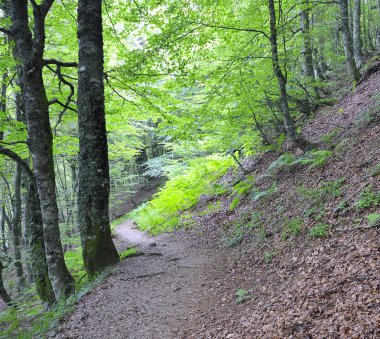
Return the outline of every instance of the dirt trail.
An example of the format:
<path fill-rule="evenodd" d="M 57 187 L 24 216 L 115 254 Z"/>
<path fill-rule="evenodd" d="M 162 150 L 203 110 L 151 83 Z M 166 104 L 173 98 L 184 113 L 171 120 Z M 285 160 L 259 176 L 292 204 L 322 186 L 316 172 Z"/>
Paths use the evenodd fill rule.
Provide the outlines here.
<path fill-rule="evenodd" d="M 132 221 L 127 221 L 116 228 L 119 251 L 136 244 L 144 255 L 129 258 L 120 263 L 119 272 L 110 276 L 105 283 L 98 287 L 78 304 L 76 310 L 61 327 L 55 337 L 64 338 L 134 338 L 138 339 L 159 338 L 192 338 L 192 330 L 212 321 L 215 311 L 225 313 L 224 306 L 220 301 L 220 286 L 218 280 L 226 270 L 229 263 L 226 251 L 216 248 L 205 248 L 204 244 L 200 245 L 196 238 L 185 233 L 181 233 L 151 237 L 135 229 Z M 220 304 L 216 309 L 215 304 Z"/>

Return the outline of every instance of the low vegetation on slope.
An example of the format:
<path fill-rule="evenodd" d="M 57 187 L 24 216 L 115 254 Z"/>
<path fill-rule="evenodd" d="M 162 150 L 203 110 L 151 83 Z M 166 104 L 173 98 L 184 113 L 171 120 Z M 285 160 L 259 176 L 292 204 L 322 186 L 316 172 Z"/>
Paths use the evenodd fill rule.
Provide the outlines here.
<path fill-rule="evenodd" d="M 175 169 L 176 175 L 169 179 L 164 187 L 157 193 L 152 200 L 142 205 L 128 215 L 134 219 L 142 230 L 148 231 L 154 234 L 167 231 L 171 231 L 178 227 L 183 219 L 182 212 L 187 210 L 197 204 L 202 194 L 208 194 L 221 193 L 220 188 L 216 183 L 216 180 L 223 176 L 226 172 L 233 164 L 233 159 L 219 156 L 211 156 L 207 157 L 194 159 L 189 161 L 187 166 L 178 173 L 178 168 Z"/>
<path fill-rule="evenodd" d="M 245 173 L 237 168 L 218 180 L 219 175 L 201 175 L 195 183 L 197 188 L 202 181 L 216 180 L 221 195 L 195 189 L 197 198 L 182 206 L 182 200 L 192 183 L 191 168 L 187 175 L 174 179 L 147 205 L 134 214 L 137 218 L 147 211 L 144 228 L 154 224 L 153 231 L 164 230 L 157 227 L 170 219 L 168 214 L 158 222 L 148 219 L 153 210 L 159 212 L 170 211 L 175 221 L 171 226 L 198 224 L 206 239 L 218 237 L 223 245 L 235 248 L 241 255 L 228 273 L 228 282 L 223 297 L 232 303 L 239 302 L 239 313 L 202 328 L 197 334 L 218 337 L 226 328 L 237 337 L 251 336 L 263 338 L 284 337 L 377 337 L 380 323 L 379 285 L 380 257 L 379 249 L 380 201 L 380 142 L 378 136 L 380 132 L 380 101 L 377 95 L 380 82 L 380 73 L 375 73 L 333 106 L 322 109 L 304 128 L 304 133 L 320 147 L 303 154 L 284 145 L 281 153 L 268 151 L 255 158 L 244 161 Z M 200 193 L 207 193 L 195 207 Z M 186 209 L 185 218 L 178 218 Z M 182 187 L 178 184 L 189 177 Z"/>

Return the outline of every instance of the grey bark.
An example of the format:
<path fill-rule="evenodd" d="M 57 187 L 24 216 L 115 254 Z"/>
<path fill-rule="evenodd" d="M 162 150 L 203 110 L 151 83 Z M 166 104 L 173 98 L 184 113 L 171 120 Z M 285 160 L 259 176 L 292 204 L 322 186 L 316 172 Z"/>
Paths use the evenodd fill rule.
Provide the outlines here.
<path fill-rule="evenodd" d="M 109 221 L 109 199 L 110 183 L 108 157 L 108 150 L 105 118 L 104 93 L 102 16 L 102 0 L 79 0 L 78 7 L 79 70 L 78 95 L 79 146 L 80 150 L 79 159 L 79 191 L 78 198 L 79 222 L 84 262 L 87 273 L 91 277 L 106 267 L 115 264 L 120 260 L 112 240 Z"/>
<path fill-rule="evenodd" d="M 1 247 L 3 252 L 6 253 L 7 253 L 6 233 L 5 230 L 5 208 L 3 200 L 1 201 L 0 212 L 0 225 L 2 242 Z"/>
<path fill-rule="evenodd" d="M 348 4 L 348 0 L 339 0 L 340 12 L 341 18 L 342 32 L 344 48 L 348 73 L 353 79 L 357 83 L 360 79 L 360 73 L 357 67 L 354 56 L 352 36 L 350 31 L 349 20 Z"/>
<path fill-rule="evenodd" d="M 22 202 L 23 210 L 22 208 L 21 227 L 22 243 L 23 255 L 23 259 L 25 270 L 27 280 L 29 284 L 34 284 L 34 279 L 33 270 L 31 265 L 31 261 L 29 241 L 31 237 L 30 218 L 30 212 L 27 207 L 28 191 L 28 178 L 24 170 L 22 170 Z"/>
<path fill-rule="evenodd" d="M 303 66 L 303 71 L 305 75 L 311 79 L 314 79 L 314 73 L 313 60 L 311 43 L 310 30 L 310 26 L 309 11 L 310 13 L 309 4 L 309 0 L 305 0 L 303 8 L 300 15 L 301 21 L 302 40 L 303 44 L 302 43 Z"/>
<path fill-rule="evenodd" d="M 361 26 L 361 0 L 353 0 L 353 49 L 355 61 L 358 68 L 362 66 L 363 62 L 362 49 Z"/>
<path fill-rule="evenodd" d="M 11 299 L 5 288 L 3 281 L 3 273 L 2 273 L 4 268 L 3 264 L 0 260 L 0 296 L 2 299 L 6 304 L 10 304 L 11 303 Z"/>
<path fill-rule="evenodd" d="M 0 146 L 0 154 L 4 155 L 8 157 L 21 165 L 28 177 L 28 183 L 26 207 L 30 217 L 30 226 L 31 234 L 28 246 L 30 248 L 31 262 L 37 292 L 42 300 L 52 304 L 55 300 L 54 292 L 50 280 L 48 273 L 47 258 L 46 260 L 43 232 L 43 226 L 40 202 L 37 189 L 37 186 L 34 175 L 25 161 L 12 151 Z"/>
<path fill-rule="evenodd" d="M 287 89 L 287 80 L 282 71 L 280 65 L 277 38 L 276 15 L 274 3 L 274 0 L 268 0 L 268 5 L 270 17 L 270 34 L 269 38 L 271 46 L 272 63 L 273 71 L 277 79 L 280 92 L 280 109 L 283 116 L 284 126 L 288 137 L 299 147 L 304 151 L 308 149 L 311 145 L 298 134 L 292 117 L 290 112 L 288 100 Z"/>
<path fill-rule="evenodd" d="M 14 178 L 14 194 L 13 215 L 11 223 L 13 252 L 14 256 L 14 265 L 16 277 L 16 284 L 18 292 L 21 292 L 26 286 L 26 282 L 24 273 L 22 265 L 21 250 L 21 166 L 16 162 L 16 166 Z"/>
<path fill-rule="evenodd" d="M 12 24 L 11 30 L 15 45 L 14 54 L 21 62 L 19 69 L 19 79 L 25 106 L 29 146 L 33 162 L 33 167 L 40 200 L 46 255 L 50 280 L 57 300 L 61 299 L 74 292 L 74 281 L 67 268 L 64 259 L 59 229 L 57 199 L 56 201 L 54 163 L 52 143 L 52 133 L 49 118 L 49 104 L 47 98 L 42 75 L 43 63 L 43 56 L 45 44 L 45 19 L 54 1 L 50 0 L 43 0 L 40 5 L 33 4 L 33 37 L 29 28 L 28 9 L 28 0 L 9 1 Z"/>

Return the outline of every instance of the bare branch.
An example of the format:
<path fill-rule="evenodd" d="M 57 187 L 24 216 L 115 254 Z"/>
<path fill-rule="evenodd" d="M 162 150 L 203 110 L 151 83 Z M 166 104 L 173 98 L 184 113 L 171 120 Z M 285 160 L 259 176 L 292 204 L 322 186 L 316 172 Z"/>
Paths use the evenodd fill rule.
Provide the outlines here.
<path fill-rule="evenodd" d="M 220 25 L 209 24 L 205 23 L 196 22 L 192 22 L 190 23 L 196 24 L 200 26 L 206 27 L 213 28 L 228 30 L 238 31 L 251 32 L 258 33 L 269 39 L 269 37 L 266 32 L 252 28 L 243 28 L 235 27 Z"/>
<path fill-rule="evenodd" d="M 34 180 L 34 175 L 32 171 L 26 161 L 25 161 L 16 153 L 2 146 L 0 146 L 0 154 L 4 155 L 15 161 L 20 164 L 25 171 L 28 176 L 33 180 Z"/>
<path fill-rule="evenodd" d="M 53 59 L 45 59 L 44 62 L 44 66 L 53 65 L 55 65 L 61 67 L 78 67 L 78 63 L 76 62 L 64 62 L 59 60 Z"/>
<path fill-rule="evenodd" d="M 66 109 L 65 110 L 65 111 L 62 112 L 65 112 L 67 110 L 67 109 L 77 113 L 78 111 L 74 108 L 71 107 L 66 104 L 63 103 L 56 98 L 53 99 L 49 101 L 49 105 L 57 104 Z"/>

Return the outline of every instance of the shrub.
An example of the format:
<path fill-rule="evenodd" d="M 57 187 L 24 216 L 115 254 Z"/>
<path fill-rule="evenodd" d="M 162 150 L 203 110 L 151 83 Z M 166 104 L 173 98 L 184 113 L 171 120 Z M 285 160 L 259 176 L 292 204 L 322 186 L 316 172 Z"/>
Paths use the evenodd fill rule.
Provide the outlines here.
<path fill-rule="evenodd" d="M 296 236 L 300 234 L 303 224 L 303 220 L 300 218 L 295 218 L 291 220 L 286 224 L 285 225 L 282 232 L 282 239 L 285 240 L 291 235 Z"/>
<path fill-rule="evenodd" d="M 376 194 L 373 190 L 373 186 L 369 186 L 360 193 L 360 197 L 356 204 L 356 207 L 360 209 L 365 209 L 377 206 L 380 202 L 380 192 L 376 192 Z"/>
<path fill-rule="evenodd" d="M 207 157 L 194 159 L 190 161 L 187 169 L 182 173 L 171 178 L 159 192 L 155 194 L 154 198 L 128 214 L 128 217 L 134 219 L 140 228 L 155 234 L 173 230 L 181 224 L 181 212 L 189 209 L 197 204 L 202 194 L 214 194 L 213 190 L 215 181 L 223 175 L 233 164 L 233 160 L 229 158 L 217 156 L 211 156 Z"/>
<path fill-rule="evenodd" d="M 331 225 L 322 223 L 317 223 L 316 225 L 311 228 L 309 232 L 310 236 L 314 238 L 323 237 L 327 236 L 328 228 L 329 230 L 330 226 Z"/>

